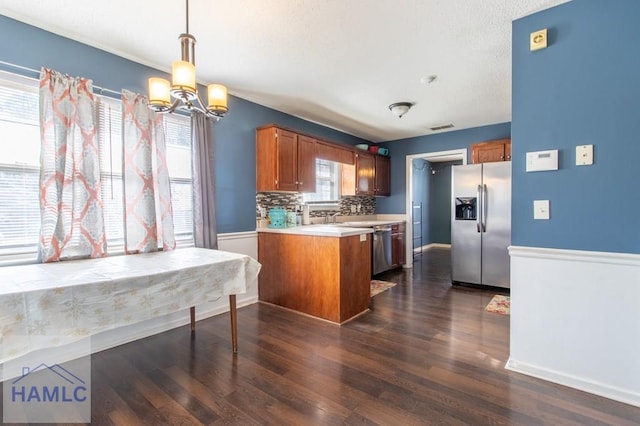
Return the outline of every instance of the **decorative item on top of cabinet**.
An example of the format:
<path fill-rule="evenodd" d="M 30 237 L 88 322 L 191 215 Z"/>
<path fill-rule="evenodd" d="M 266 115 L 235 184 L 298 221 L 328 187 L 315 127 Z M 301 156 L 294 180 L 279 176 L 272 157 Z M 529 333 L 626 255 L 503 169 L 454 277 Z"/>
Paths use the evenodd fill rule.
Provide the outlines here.
<path fill-rule="evenodd" d="M 256 188 L 257 192 L 279 191 L 315 192 L 315 153 L 316 139 L 304 135 L 300 135 L 294 132 L 274 126 L 260 127 L 256 132 L 256 159 L 257 175 Z"/>
<path fill-rule="evenodd" d="M 472 164 L 484 163 L 488 162 L 511 161 L 511 139 L 499 139 L 501 140 L 496 140 L 478 143 L 471 145 L 471 160 Z"/>

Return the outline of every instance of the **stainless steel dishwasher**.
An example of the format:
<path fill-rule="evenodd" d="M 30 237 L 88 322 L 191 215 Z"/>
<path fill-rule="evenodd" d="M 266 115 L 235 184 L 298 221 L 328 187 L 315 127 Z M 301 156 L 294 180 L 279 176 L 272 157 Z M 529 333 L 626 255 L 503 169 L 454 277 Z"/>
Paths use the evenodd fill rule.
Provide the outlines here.
<path fill-rule="evenodd" d="M 374 228 L 372 250 L 372 263 L 373 275 L 375 275 L 390 269 L 392 264 L 391 251 L 392 238 L 391 237 L 391 226 L 375 226 Z"/>

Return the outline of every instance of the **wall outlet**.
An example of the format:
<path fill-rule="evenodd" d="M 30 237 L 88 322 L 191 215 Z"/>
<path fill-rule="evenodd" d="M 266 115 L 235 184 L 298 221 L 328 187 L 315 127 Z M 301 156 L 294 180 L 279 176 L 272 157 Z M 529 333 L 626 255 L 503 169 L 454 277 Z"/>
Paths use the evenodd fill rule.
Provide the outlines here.
<path fill-rule="evenodd" d="M 356 213 L 357 209 L 356 205 L 351 205 L 350 208 L 351 213 Z"/>
<path fill-rule="evenodd" d="M 357 211 L 358 213 L 361 212 L 361 204 L 358 204 L 357 207 Z"/>

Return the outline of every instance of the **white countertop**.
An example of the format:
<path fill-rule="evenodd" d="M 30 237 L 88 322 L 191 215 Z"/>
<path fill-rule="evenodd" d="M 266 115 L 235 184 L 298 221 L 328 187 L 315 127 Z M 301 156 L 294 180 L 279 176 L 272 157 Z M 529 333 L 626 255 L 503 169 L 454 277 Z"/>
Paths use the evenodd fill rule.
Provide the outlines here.
<path fill-rule="evenodd" d="M 296 235 L 318 236 L 331 237 L 345 237 L 373 233 L 373 228 L 369 227 L 357 228 L 359 227 L 346 226 L 343 224 L 336 224 L 309 225 L 284 228 L 257 228 L 257 232 L 278 233 Z"/>

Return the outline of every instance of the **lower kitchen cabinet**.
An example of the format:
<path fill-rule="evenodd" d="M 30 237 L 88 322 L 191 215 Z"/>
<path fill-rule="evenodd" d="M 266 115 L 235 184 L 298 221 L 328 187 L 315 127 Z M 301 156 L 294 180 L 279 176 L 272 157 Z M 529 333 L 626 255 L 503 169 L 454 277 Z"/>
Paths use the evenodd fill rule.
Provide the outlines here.
<path fill-rule="evenodd" d="M 258 233 L 258 260 L 262 266 L 259 276 L 259 300 L 277 305 L 336 323 L 342 323 L 364 312 L 368 309 L 370 299 L 371 247 L 372 234 L 338 237 L 296 235 L 281 233 Z"/>
<path fill-rule="evenodd" d="M 396 224 L 392 224 L 392 235 L 391 233 L 392 241 L 392 268 L 401 267 L 406 261 L 405 250 L 406 252 L 406 239 L 405 235 L 406 227 L 404 222 Z"/>

